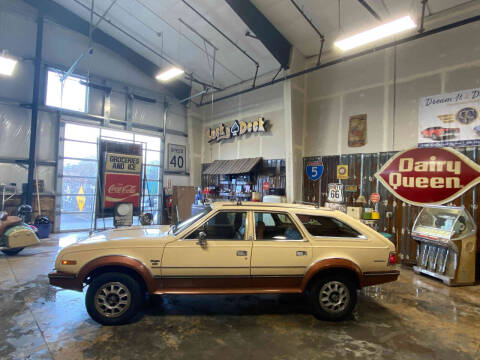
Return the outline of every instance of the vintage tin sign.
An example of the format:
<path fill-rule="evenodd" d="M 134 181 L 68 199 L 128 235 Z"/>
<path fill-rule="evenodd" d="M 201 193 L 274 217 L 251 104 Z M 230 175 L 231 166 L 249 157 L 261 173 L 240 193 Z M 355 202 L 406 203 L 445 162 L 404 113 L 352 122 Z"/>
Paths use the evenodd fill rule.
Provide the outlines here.
<path fill-rule="evenodd" d="M 343 203 L 344 199 L 344 188 L 343 184 L 331 183 L 328 184 L 327 196 L 327 200 L 328 202 L 337 203 Z"/>
<path fill-rule="evenodd" d="M 376 202 L 377 204 L 380 200 L 380 195 L 377 193 L 372 193 L 370 196 L 370 201 L 375 204 Z"/>
<path fill-rule="evenodd" d="M 105 180 L 104 208 L 112 208 L 118 203 L 128 202 L 133 204 L 134 207 L 138 207 L 140 203 L 141 182 L 141 178 L 139 174 L 113 173 L 105 173 Z"/>
<path fill-rule="evenodd" d="M 443 204 L 453 200 L 480 182 L 480 166 L 457 151 L 450 148 L 414 148 L 399 153 L 392 157 L 375 175 L 380 182 L 395 196 L 405 202 L 415 205 L 422 206 L 428 204 Z"/>
<path fill-rule="evenodd" d="M 306 167 L 306 171 L 308 178 L 314 181 L 318 180 L 322 175 L 323 173 L 324 167 L 322 162 L 320 161 L 315 161 L 307 163 Z"/>
<path fill-rule="evenodd" d="M 358 188 L 357 185 L 345 185 L 345 187 L 344 191 L 347 192 L 357 192 Z"/>
<path fill-rule="evenodd" d="M 348 171 L 348 165 L 340 164 L 341 165 L 337 165 L 337 179 L 347 179 L 349 178 Z"/>

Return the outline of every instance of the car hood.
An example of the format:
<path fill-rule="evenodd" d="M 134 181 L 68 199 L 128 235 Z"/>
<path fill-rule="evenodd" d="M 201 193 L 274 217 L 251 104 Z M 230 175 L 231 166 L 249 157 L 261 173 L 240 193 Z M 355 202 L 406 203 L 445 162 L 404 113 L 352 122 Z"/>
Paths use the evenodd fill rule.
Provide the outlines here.
<path fill-rule="evenodd" d="M 171 226 L 167 225 L 156 225 L 154 226 L 136 226 L 120 228 L 93 233 L 86 238 L 79 238 L 76 236 L 71 236 L 61 240 L 60 247 L 65 249 L 77 251 L 89 248 L 104 248 L 130 246 L 136 246 L 148 244 L 152 244 L 152 242 L 165 242 L 172 239 L 172 237 L 169 233 Z"/>

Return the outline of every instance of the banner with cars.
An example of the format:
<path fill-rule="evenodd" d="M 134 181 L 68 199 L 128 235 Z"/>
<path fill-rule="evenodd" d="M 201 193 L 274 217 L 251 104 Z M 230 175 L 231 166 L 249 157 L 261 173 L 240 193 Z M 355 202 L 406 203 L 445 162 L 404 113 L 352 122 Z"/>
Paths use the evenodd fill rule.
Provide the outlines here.
<path fill-rule="evenodd" d="M 480 121 L 479 117 L 480 105 L 480 88 L 473 89 L 438 95 L 425 97 L 420 99 L 419 112 L 419 116 L 418 143 L 419 147 L 469 146 L 476 145 L 480 145 Z"/>

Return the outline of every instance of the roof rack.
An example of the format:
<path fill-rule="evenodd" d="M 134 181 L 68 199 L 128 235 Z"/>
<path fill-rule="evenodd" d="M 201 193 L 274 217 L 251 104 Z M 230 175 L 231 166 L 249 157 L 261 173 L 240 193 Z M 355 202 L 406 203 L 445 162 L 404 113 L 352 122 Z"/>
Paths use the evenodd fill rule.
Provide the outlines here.
<path fill-rule="evenodd" d="M 298 204 L 311 205 L 315 207 L 316 208 L 320 208 L 319 204 L 317 203 L 312 202 L 298 201 L 293 201 L 293 204 Z"/>

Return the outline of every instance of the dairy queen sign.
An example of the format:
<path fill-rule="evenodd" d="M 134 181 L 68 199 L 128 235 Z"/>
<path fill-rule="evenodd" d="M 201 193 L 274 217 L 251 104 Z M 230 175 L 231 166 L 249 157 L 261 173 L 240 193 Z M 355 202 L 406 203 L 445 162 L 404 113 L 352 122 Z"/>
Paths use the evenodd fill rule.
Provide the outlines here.
<path fill-rule="evenodd" d="M 395 196 L 401 200 L 411 204 L 420 206 L 428 204 L 443 204 L 453 200 L 480 182 L 480 166 L 459 152 L 450 148 L 414 148 L 399 153 L 392 157 L 375 175 L 380 182 Z"/>

